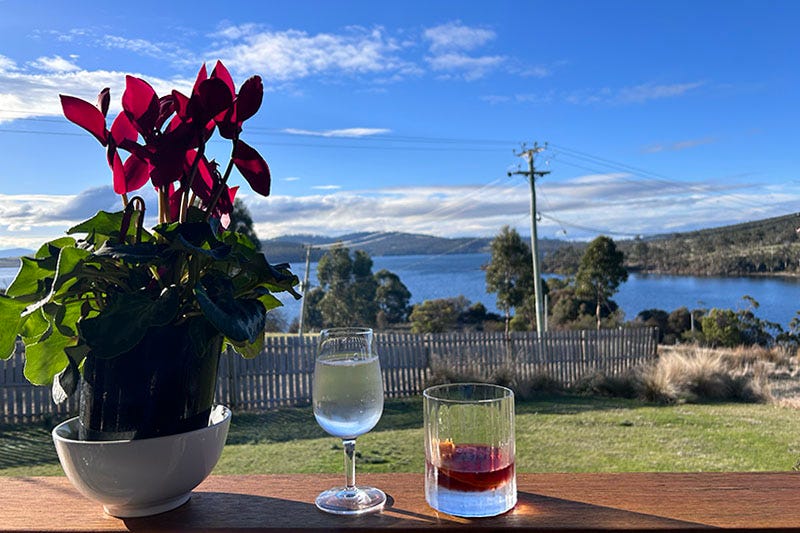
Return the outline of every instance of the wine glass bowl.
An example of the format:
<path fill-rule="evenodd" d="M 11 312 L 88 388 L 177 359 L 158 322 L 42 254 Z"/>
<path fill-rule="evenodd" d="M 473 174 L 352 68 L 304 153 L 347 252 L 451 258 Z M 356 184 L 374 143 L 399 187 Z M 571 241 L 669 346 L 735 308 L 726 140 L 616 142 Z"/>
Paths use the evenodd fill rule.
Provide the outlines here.
<path fill-rule="evenodd" d="M 342 439 L 345 457 L 345 486 L 332 488 L 320 494 L 315 501 L 317 508 L 335 514 L 355 515 L 380 510 L 386 502 L 386 495 L 378 489 L 371 487 L 356 487 L 355 482 L 355 445 L 357 437 L 371 430 L 380 419 L 383 409 L 383 383 L 378 356 L 373 347 L 373 331 L 369 328 L 329 328 L 320 333 L 312 387 L 313 409 L 316 421 L 327 433 Z"/>

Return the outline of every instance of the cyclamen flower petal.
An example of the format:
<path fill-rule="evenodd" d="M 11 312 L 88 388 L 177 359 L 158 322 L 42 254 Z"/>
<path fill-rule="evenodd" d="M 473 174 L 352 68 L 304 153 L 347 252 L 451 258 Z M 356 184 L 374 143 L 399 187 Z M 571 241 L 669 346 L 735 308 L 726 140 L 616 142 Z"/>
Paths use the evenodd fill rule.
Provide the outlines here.
<path fill-rule="evenodd" d="M 138 133 L 135 127 L 125 113 L 120 113 L 115 119 L 111 127 L 111 137 L 116 145 L 120 145 L 124 143 L 124 141 L 136 141 L 138 138 Z"/>
<path fill-rule="evenodd" d="M 266 162 L 257 151 L 242 141 L 238 141 L 234 149 L 232 156 L 235 165 L 244 178 L 246 179 L 254 191 L 264 196 L 268 196 L 270 192 L 270 185 L 271 181 L 269 168 Z"/>
<path fill-rule="evenodd" d="M 196 77 L 195 83 L 193 87 L 192 94 L 196 94 L 198 90 L 200 83 L 208 78 L 207 70 L 205 63 L 201 67 Z"/>
<path fill-rule="evenodd" d="M 91 133 L 103 146 L 107 146 L 107 138 L 108 134 L 106 127 L 105 118 L 101 110 L 89 103 L 81 99 L 75 97 L 64 95 L 60 95 L 63 113 L 67 119 Z"/>
<path fill-rule="evenodd" d="M 220 216 L 220 222 L 226 230 L 230 226 L 235 198 L 239 188 L 238 186 L 227 188 L 227 196 L 229 201 L 223 206 L 219 206 Z M 225 191 L 222 195 L 225 196 Z"/>
<path fill-rule="evenodd" d="M 124 194 L 128 192 L 126 184 L 124 165 L 117 151 L 113 150 L 108 153 L 109 164 L 112 169 L 113 183 L 113 189 L 116 194 Z"/>
<path fill-rule="evenodd" d="M 174 101 L 176 115 L 185 121 L 189 119 L 188 110 L 189 98 L 178 91 L 174 90 L 173 89 L 172 94 Z"/>
<path fill-rule="evenodd" d="M 236 113 L 235 120 L 240 124 L 254 115 L 260 107 L 263 99 L 263 84 L 260 76 L 253 76 L 244 82 L 237 96 L 236 103 Z"/>
<path fill-rule="evenodd" d="M 199 162 L 197 166 L 197 172 L 191 186 L 192 191 L 203 201 L 206 202 L 210 200 L 211 196 L 211 192 L 214 185 L 214 177 L 213 175 L 214 169 L 209 161 L 204 156 Z M 184 167 L 184 175 L 188 177 L 197 156 L 197 152 L 193 150 L 186 151 Z"/>
<path fill-rule="evenodd" d="M 160 129 L 167 120 L 176 110 L 176 104 L 174 96 L 170 94 L 162 97 L 158 100 L 159 112 L 155 127 Z"/>
<path fill-rule="evenodd" d="M 154 151 L 149 160 L 150 166 L 149 172 L 153 185 L 157 187 L 168 185 L 173 182 L 179 180 L 182 174 L 185 149 L 172 143 L 165 142 Z"/>
<path fill-rule="evenodd" d="M 110 103 L 110 90 L 107 86 L 98 94 L 97 105 L 96 105 L 105 118 L 107 115 Z"/>
<path fill-rule="evenodd" d="M 134 155 L 130 155 L 124 164 L 125 180 L 126 193 L 138 190 L 146 184 L 149 178 L 148 168 L 148 164 Z"/>
<path fill-rule="evenodd" d="M 220 134 L 223 138 L 231 140 L 236 139 L 241 132 L 241 126 L 234 120 L 230 117 L 235 113 L 231 110 L 222 119 L 218 119 L 217 126 Z"/>
<path fill-rule="evenodd" d="M 194 119 L 199 121 L 204 125 L 218 115 L 231 107 L 233 100 L 233 95 L 225 83 L 221 80 L 217 78 L 210 78 L 201 83 L 198 89 L 197 95 L 193 95 L 189 105 Z"/>
<path fill-rule="evenodd" d="M 126 78 L 126 88 L 122 98 L 122 105 L 123 109 L 137 129 L 146 139 L 151 137 L 157 121 L 159 113 L 158 99 L 154 90 L 146 81 L 129 75 Z"/>
<path fill-rule="evenodd" d="M 226 85 L 228 87 L 229 91 L 232 96 L 235 94 L 235 86 L 232 77 L 227 69 L 221 61 L 217 61 L 214 69 L 210 77 L 219 79 L 223 81 Z"/>

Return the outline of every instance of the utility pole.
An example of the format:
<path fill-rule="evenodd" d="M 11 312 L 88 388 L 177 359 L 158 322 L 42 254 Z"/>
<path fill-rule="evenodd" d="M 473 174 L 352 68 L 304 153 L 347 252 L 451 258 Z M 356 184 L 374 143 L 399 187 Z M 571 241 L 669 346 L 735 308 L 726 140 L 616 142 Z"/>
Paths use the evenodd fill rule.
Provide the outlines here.
<path fill-rule="evenodd" d="M 301 287 L 303 295 L 301 302 L 301 308 L 299 320 L 298 333 L 301 338 L 304 333 L 304 320 L 307 296 L 307 293 L 309 286 L 310 260 L 312 245 L 308 244 L 306 248 L 306 256 L 304 280 Z"/>
<path fill-rule="evenodd" d="M 538 244 L 536 200 L 535 181 L 537 177 L 541 177 L 551 172 L 547 171 L 539 171 L 535 170 L 535 156 L 546 149 L 546 143 L 544 147 L 538 146 L 538 143 L 534 143 L 533 149 L 526 149 L 524 144 L 521 152 L 514 154 L 520 157 L 525 157 L 528 162 L 529 171 L 517 171 L 508 173 L 509 177 L 515 174 L 524 175 L 529 179 L 531 192 L 530 208 L 531 228 L 531 248 L 533 267 L 533 273 L 535 296 L 535 308 L 537 335 L 540 337 L 545 329 L 545 319 L 543 307 L 543 296 L 539 258 Z"/>

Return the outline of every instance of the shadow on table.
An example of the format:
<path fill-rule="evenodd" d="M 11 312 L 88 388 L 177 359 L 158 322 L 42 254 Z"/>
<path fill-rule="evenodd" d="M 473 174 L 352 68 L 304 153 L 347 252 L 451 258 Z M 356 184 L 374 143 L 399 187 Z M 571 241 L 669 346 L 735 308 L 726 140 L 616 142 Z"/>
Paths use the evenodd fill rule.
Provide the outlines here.
<path fill-rule="evenodd" d="M 354 517 L 331 515 L 318 510 L 313 503 L 252 495 L 222 492 L 196 492 L 186 504 L 172 511 L 149 517 L 124 519 L 125 526 L 131 531 L 169 531 L 199 529 L 203 530 L 222 529 L 226 530 L 245 529 L 275 528 L 287 530 L 312 528 L 335 529 L 340 527 L 355 528 L 376 528 L 404 526 L 419 527 L 451 523 L 447 518 L 439 518 L 403 509 L 394 509 L 394 500 L 390 495 L 384 512 Z"/>
<path fill-rule="evenodd" d="M 568 528 L 583 531 L 612 530 L 616 529 L 639 530 L 659 530 L 679 528 L 684 529 L 706 529 L 709 525 L 696 522 L 682 520 L 618 508 L 520 491 L 517 505 L 507 516 L 507 525 L 522 524 L 538 528 Z"/>

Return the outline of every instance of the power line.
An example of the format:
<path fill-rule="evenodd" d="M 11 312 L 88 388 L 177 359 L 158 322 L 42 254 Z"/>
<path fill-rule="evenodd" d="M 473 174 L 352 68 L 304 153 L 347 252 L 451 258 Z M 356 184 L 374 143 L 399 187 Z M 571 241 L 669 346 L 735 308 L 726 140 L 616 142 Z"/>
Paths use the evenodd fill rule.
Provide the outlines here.
<path fill-rule="evenodd" d="M 597 156 L 578 150 L 558 145 L 553 145 L 557 150 L 556 155 L 561 154 L 581 161 L 600 165 L 610 169 L 634 175 L 644 180 L 667 186 L 678 190 L 678 192 L 686 191 L 706 194 L 710 192 L 709 188 L 673 179 L 657 173 L 634 166 Z M 727 193 L 719 196 L 747 207 L 759 207 L 761 206 L 740 195 L 732 193 Z M 559 161 L 574 167 L 597 173 L 603 173 L 604 171 L 561 159 Z M 638 183 L 637 181 L 624 177 L 619 178 L 630 183 Z"/>
<path fill-rule="evenodd" d="M 418 136 L 388 135 L 381 134 L 357 137 L 357 144 L 353 143 L 354 138 L 311 134 L 316 141 L 269 141 L 266 145 L 305 148 L 344 149 L 348 150 L 426 152 L 496 152 L 492 146 L 508 145 L 511 141 L 492 139 L 482 139 Z M 590 172 L 602 174 L 609 169 L 627 174 L 616 179 L 630 183 L 650 182 L 665 186 L 676 194 L 690 192 L 710 195 L 714 192 L 707 187 L 676 180 L 659 173 L 562 145 L 550 143 L 550 147 L 554 148 L 553 154 L 561 163 Z M 250 126 L 247 134 L 254 137 L 271 136 L 282 138 L 296 138 L 299 134 L 280 129 L 257 126 Z M 716 194 L 719 200 L 747 207 L 766 207 L 773 204 L 756 203 L 746 197 L 733 193 Z M 0 133 L 10 133 L 67 136 L 85 136 L 80 132 L 0 128 Z M 24 117 L 13 120 L 66 124 L 66 119 L 53 117 Z M 0 109 L 0 113 L 26 113 L 29 111 Z M 220 139 L 213 139 L 211 143 L 225 143 Z M 441 210 L 445 211 L 450 208 L 444 205 Z"/>
<path fill-rule="evenodd" d="M 579 230 L 586 231 L 600 235 L 605 235 L 625 237 L 635 237 L 639 235 L 638 233 L 627 233 L 604 229 L 600 229 L 568 222 L 547 214 L 540 213 L 540 217 L 548 219 L 559 224 L 563 230 L 563 226 L 571 227 Z"/>

